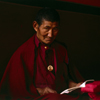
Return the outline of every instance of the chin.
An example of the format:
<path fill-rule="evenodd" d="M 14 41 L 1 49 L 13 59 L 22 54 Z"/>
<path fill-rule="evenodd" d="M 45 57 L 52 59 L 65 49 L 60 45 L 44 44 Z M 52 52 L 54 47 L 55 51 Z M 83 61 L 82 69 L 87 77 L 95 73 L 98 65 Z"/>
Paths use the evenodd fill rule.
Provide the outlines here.
<path fill-rule="evenodd" d="M 46 41 L 45 44 L 51 44 L 53 42 L 51 41 Z"/>

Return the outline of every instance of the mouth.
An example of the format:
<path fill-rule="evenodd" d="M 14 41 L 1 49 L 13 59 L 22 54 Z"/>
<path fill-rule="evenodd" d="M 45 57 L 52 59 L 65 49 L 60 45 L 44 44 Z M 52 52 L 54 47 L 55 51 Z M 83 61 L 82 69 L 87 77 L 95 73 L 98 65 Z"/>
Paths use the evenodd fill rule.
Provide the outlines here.
<path fill-rule="evenodd" d="M 52 41 L 54 39 L 50 38 L 47 38 L 44 40 L 48 41 Z"/>

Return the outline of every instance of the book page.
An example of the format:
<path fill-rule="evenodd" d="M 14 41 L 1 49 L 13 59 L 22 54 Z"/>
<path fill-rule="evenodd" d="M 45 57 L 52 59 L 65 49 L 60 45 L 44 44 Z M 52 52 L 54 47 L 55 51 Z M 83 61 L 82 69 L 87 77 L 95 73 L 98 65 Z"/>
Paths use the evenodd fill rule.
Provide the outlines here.
<path fill-rule="evenodd" d="M 85 86 L 87 82 L 91 82 L 95 80 L 93 79 L 89 79 L 91 80 L 87 80 L 84 82 L 79 86 L 73 87 L 65 90 L 60 93 L 61 94 L 67 93 L 67 94 L 73 91 L 74 90 L 78 89 L 79 88 L 85 87 Z"/>

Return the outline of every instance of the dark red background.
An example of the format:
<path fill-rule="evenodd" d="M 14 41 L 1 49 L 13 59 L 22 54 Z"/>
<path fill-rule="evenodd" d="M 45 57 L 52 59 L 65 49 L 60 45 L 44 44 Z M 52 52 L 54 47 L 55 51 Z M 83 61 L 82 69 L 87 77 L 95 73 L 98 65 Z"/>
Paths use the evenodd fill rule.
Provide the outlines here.
<path fill-rule="evenodd" d="M 76 3 L 87 5 L 95 6 L 100 7 L 100 0 L 57 0 L 59 1 L 63 1 Z"/>

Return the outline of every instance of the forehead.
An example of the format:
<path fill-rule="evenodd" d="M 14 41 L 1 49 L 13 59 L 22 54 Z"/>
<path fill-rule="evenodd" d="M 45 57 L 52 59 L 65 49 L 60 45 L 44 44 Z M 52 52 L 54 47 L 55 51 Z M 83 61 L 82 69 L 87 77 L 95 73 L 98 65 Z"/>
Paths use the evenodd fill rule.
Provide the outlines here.
<path fill-rule="evenodd" d="M 43 27 L 48 26 L 58 27 L 59 23 L 58 25 L 58 22 L 53 22 L 45 20 L 43 20 L 41 26 L 45 26 Z"/>

